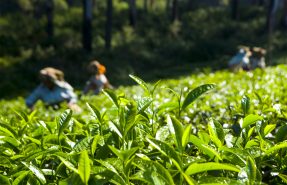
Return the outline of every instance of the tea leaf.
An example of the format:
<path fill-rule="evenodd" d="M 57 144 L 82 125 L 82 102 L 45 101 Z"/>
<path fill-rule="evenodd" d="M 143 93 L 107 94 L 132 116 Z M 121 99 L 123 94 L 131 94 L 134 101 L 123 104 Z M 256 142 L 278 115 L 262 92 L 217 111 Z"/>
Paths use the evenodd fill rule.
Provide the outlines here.
<path fill-rule="evenodd" d="M 22 162 L 22 164 L 24 164 L 28 169 L 29 167 L 29 170 L 33 172 L 33 173 L 38 179 L 42 184 L 46 184 L 46 179 L 42 171 L 38 168 L 32 164 L 29 164 L 25 162 Z"/>
<path fill-rule="evenodd" d="M 88 183 L 90 176 L 91 169 L 90 162 L 87 150 L 83 150 L 80 155 L 79 162 L 78 171 L 79 175 L 81 178 L 81 179 L 84 184 L 88 184 Z"/>
<path fill-rule="evenodd" d="M 185 100 L 184 100 L 182 105 L 181 108 L 183 110 L 195 100 L 203 94 L 210 90 L 211 89 L 215 88 L 215 85 L 213 84 L 205 84 L 203 85 L 202 85 L 196 88 L 189 92 L 185 98 Z"/>
<path fill-rule="evenodd" d="M 11 184 L 8 177 L 5 176 L 0 174 L 0 184 L 3 185 L 11 185 Z"/>
<path fill-rule="evenodd" d="M 245 95 L 245 97 L 244 95 L 241 101 L 241 105 L 243 112 L 243 113 L 245 116 L 248 112 L 250 108 L 250 98 L 249 97 Z"/>
<path fill-rule="evenodd" d="M 252 114 L 251 114 L 247 116 L 243 119 L 242 129 L 246 128 L 246 127 L 256 123 L 256 122 L 261 120 L 264 119 L 260 116 Z"/>
<path fill-rule="evenodd" d="M 227 170 L 236 172 L 240 172 L 240 170 L 239 168 L 235 166 L 230 164 L 218 163 L 213 162 L 210 162 L 206 163 L 194 163 L 189 166 L 186 170 L 185 173 L 189 175 L 191 175 L 202 172 L 213 170 Z"/>
<path fill-rule="evenodd" d="M 149 95 L 151 94 L 149 89 L 147 85 L 143 80 L 138 77 L 134 75 L 131 75 L 130 73 L 129 77 L 131 78 L 142 87 L 145 92 Z"/>
<path fill-rule="evenodd" d="M 118 100 L 116 94 L 111 91 L 112 90 L 104 89 L 103 92 L 114 104 L 114 106 L 115 104 L 118 109 L 119 107 L 119 105 Z"/>
<path fill-rule="evenodd" d="M 67 127 L 72 117 L 72 111 L 68 109 L 69 110 L 67 110 L 63 113 L 60 115 L 58 122 L 58 135 L 60 136 L 65 128 Z"/>

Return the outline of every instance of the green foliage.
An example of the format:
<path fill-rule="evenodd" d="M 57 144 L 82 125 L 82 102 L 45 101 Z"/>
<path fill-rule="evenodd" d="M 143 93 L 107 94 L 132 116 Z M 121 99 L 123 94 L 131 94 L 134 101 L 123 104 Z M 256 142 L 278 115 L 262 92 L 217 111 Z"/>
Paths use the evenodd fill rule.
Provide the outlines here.
<path fill-rule="evenodd" d="M 21 97 L 10 101 L 1 101 L 0 122 L 0 184 L 119 184 L 123 185 L 132 184 L 223 184 L 279 184 L 286 181 L 286 122 L 287 100 L 284 93 L 286 86 L 282 81 L 287 80 L 287 68 L 283 66 L 279 66 L 260 71 L 231 73 L 224 71 L 209 74 L 201 73 L 176 80 L 162 80 L 161 83 L 150 84 L 139 78 L 131 75 L 132 79 L 140 85 L 106 91 L 98 96 L 87 96 L 78 102 L 83 110 L 81 113 L 72 113 L 65 105 L 58 110 L 46 109 L 42 103 L 36 104 L 34 112 L 28 112 Z M 184 105 L 184 109 L 178 110 Z"/>

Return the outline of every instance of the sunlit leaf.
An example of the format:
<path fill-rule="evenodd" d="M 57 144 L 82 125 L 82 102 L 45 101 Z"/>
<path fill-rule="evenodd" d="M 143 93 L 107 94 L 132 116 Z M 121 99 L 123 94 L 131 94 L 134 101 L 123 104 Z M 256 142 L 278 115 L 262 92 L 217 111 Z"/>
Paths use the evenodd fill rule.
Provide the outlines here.
<path fill-rule="evenodd" d="M 261 120 L 264 119 L 260 116 L 252 114 L 251 114 L 247 116 L 243 119 L 242 129 L 246 128 L 246 127 L 256 123 L 256 122 Z"/>
<path fill-rule="evenodd" d="M 60 136 L 61 133 L 62 135 L 63 130 L 67 127 L 72 117 L 72 111 L 68 109 L 68 111 L 67 109 L 64 113 L 63 112 L 60 116 L 58 120 L 58 135 Z"/>
<path fill-rule="evenodd" d="M 19 173 L 17 177 L 13 182 L 12 185 L 17 185 L 21 183 L 29 173 L 29 171 L 23 171 Z"/>
<path fill-rule="evenodd" d="M 0 184 L 3 185 L 11 185 L 11 184 L 8 177 L 0 174 Z"/>
<path fill-rule="evenodd" d="M 119 105 L 117 97 L 115 93 L 108 89 L 104 89 L 103 92 L 114 104 L 114 106 L 115 104 L 118 109 L 119 107 Z"/>
<path fill-rule="evenodd" d="M 88 183 L 90 176 L 91 170 L 90 161 L 87 150 L 83 150 L 80 155 L 79 162 L 78 170 L 79 176 L 80 176 L 82 181 L 84 184 L 88 184 Z"/>
<path fill-rule="evenodd" d="M 29 167 L 29 170 L 33 172 L 33 173 L 42 184 L 46 184 L 46 179 L 43 172 L 41 171 L 42 170 L 32 164 L 29 164 L 25 162 L 22 162 L 22 164 L 24 164 L 28 169 Z"/>
<path fill-rule="evenodd" d="M 279 143 L 277 144 L 265 151 L 265 155 L 269 155 L 274 152 L 278 150 L 283 148 L 287 148 L 287 142 L 281 142 L 283 143 Z"/>
<path fill-rule="evenodd" d="M 215 85 L 213 84 L 206 84 L 202 85 L 194 89 L 188 93 L 183 102 L 181 109 L 183 110 L 195 100 L 203 94 L 210 90 L 211 89 L 215 88 Z"/>
<path fill-rule="evenodd" d="M 287 175 L 283 174 L 279 174 L 277 175 L 281 178 L 283 182 L 287 184 Z"/>
<path fill-rule="evenodd" d="M 130 73 L 129 77 L 131 78 L 142 87 L 145 92 L 149 95 L 151 94 L 149 89 L 147 85 L 143 80 L 138 77 L 134 75 L 131 75 Z"/>
<path fill-rule="evenodd" d="M 189 166 L 186 170 L 185 173 L 189 175 L 191 175 L 202 172 L 213 170 L 227 170 L 236 172 L 240 172 L 240 170 L 239 168 L 235 166 L 230 164 L 218 163 L 213 162 L 210 162 L 206 163 L 194 163 Z"/>
<path fill-rule="evenodd" d="M 245 116 L 248 112 L 250 108 L 250 98 L 249 97 L 245 95 L 241 100 L 241 106 L 244 114 Z"/>

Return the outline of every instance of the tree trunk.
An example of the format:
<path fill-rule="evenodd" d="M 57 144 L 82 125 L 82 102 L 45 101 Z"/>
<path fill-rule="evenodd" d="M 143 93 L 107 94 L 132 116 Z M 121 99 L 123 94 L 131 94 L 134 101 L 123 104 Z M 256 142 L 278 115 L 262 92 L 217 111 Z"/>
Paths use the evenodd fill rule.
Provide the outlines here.
<path fill-rule="evenodd" d="M 286 30 L 287 28 L 287 0 L 284 0 L 284 9 L 283 20 L 283 24 Z"/>
<path fill-rule="evenodd" d="M 74 0 L 66 0 L 69 7 L 73 6 L 74 2 Z"/>
<path fill-rule="evenodd" d="M 170 1 L 172 0 L 166 0 L 166 8 L 165 6 L 167 14 L 169 17 L 170 15 L 170 9 L 171 5 L 170 7 L 171 2 Z"/>
<path fill-rule="evenodd" d="M 107 21 L 106 19 L 106 23 L 105 40 L 105 46 L 108 51 L 111 47 L 112 33 L 112 22 L 113 6 L 113 0 L 107 0 L 107 4 L 106 17 Z"/>
<path fill-rule="evenodd" d="M 263 6 L 264 4 L 264 0 L 259 0 L 259 6 Z"/>
<path fill-rule="evenodd" d="M 177 19 L 178 19 L 178 0 L 173 0 L 172 3 L 172 9 L 171 20 L 174 21 Z"/>
<path fill-rule="evenodd" d="M 144 5 L 143 3 L 144 11 L 147 12 L 148 12 L 148 0 L 145 0 L 143 1 Z"/>
<path fill-rule="evenodd" d="M 52 38 L 54 34 L 54 28 L 53 19 L 54 5 L 53 0 L 46 0 L 46 16 L 47 20 L 46 31 L 49 38 Z"/>
<path fill-rule="evenodd" d="M 239 18 L 239 10 L 238 12 L 239 4 L 239 0 L 232 0 L 231 5 L 231 12 L 232 16 L 231 14 L 233 20 L 238 20 Z"/>
<path fill-rule="evenodd" d="M 278 7 L 279 1 L 277 0 L 270 0 L 268 11 L 267 20 L 267 26 L 268 32 L 272 33 L 271 32 L 273 31 L 275 24 L 275 19 L 276 13 L 278 9 Z"/>
<path fill-rule="evenodd" d="M 83 0 L 83 26 L 82 39 L 83 47 L 86 51 L 90 52 L 92 49 L 92 15 L 93 5 L 92 0 Z"/>
<path fill-rule="evenodd" d="M 268 11 L 267 20 L 268 39 L 268 59 L 269 63 L 272 63 L 272 44 L 273 36 L 273 32 L 275 25 L 275 16 L 278 9 L 278 0 L 270 0 Z"/>
<path fill-rule="evenodd" d="M 154 7 L 154 3 L 155 1 L 154 0 L 150 0 L 150 9 L 152 10 Z"/>
<path fill-rule="evenodd" d="M 129 0 L 129 21 L 131 26 L 135 27 L 136 25 L 136 0 Z"/>

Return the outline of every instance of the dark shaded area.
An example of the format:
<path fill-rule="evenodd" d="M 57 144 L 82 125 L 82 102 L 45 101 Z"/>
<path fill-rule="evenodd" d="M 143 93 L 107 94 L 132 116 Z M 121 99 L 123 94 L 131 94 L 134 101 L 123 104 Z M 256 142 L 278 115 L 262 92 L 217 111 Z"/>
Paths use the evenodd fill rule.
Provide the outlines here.
<path fill-rule="evenodd" d="M 0 81 L 0 98 L 7 98 L 28 94 L 38 83 L 38 72 L 42 67 L 51 66 L 64 70 L 66 80 L 77 89 L 82 89 L 88 77 L 86 66 L 92 59 L 97 59 L 107 67 L 107 75 L 114 86 L 129 85 L 134 82 L 128 78 L 128 74 L 134 74 L 146 81 L 153 82 L 159 79 L 176 77 L 186 75 L 208 67 L 212 70 L 224 69 L 229 59 L 236 51 L 238 45 L 260 46 L 267 48 L 270 43 L 273 56 L 281 55 L 287 47 L 286 36 L 284 26 L 276 25 L 271 43 L 268 42 L 268 33 L 266 27 L 267 6 L 257 5 L 242 4 L 237 7 L 241 17 L 234 21 L 231 15 L 231 6 L 218 3 L 203 3 L 199 1 L 178 3 L 177 19 L 171 22 L 170 17 L 173 10 L 171 6 L 167 9 L 148 4 L 147 7 L 137 7 L 135 27 L 130 26 L 130 8 L 128 2 L 113 1 L 113 13 L 107 13 L 107 3 L 98 1 L 93 10 L 93 18 L 91 23 L 92 32 L 90 36 L 93 37 L 91 47 L 83 49 L 82 40 L 82 27 L 83 23 L 82 2 L 73 1 L 72 6 L 59 8 L 59 5 L 55 5 L 54 16 L 53 38 L 45 29 L 47 22 L 44 12 L 39 9 L 24 10 L 11 2 L 9 7 L 1 8 L 0 27 L 0 72 L 2 77 Z M 112 28 L 107 28 L 107 21 L 112 21 Z M 267 61 L 267 65 L 274 64 L 275 59 Z M 275 15 L 279 18 L 283 16 L 283 11 Z M 105 40 L 110 40 L 110 45 L 106 45 Z M 107 31 L 111 38 L 107 38 Z"/>

